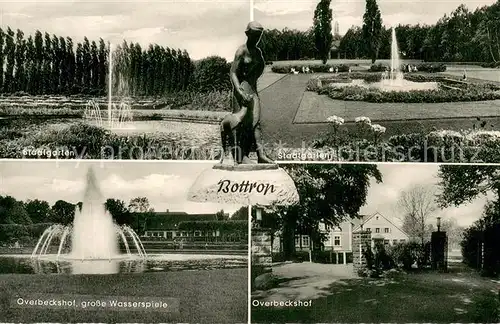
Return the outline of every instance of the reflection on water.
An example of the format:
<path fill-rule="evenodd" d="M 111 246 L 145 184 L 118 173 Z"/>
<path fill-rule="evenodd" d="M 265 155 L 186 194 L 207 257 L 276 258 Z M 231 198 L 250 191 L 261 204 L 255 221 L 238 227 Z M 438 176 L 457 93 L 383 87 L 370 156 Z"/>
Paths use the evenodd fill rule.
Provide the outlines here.
<path fill-rule="evenodd" d="M 146 259 L 124 260 L 67 260 L 47 259 L 33 259 L 27 256 L 0 256 L 0 274 L 16 273 L 21 274 L 103 274 L 130 273 L 184 271 L 187 270 L 203 270 L 227 268 L 234 268 L 247 267 L 247 261 L 246 257 L 232 256 L 197 256 L 200 258 L 193 258 L 193 256 L 186 256 L 172 255 L 172 258 L 168 259 L 169 255 L 165 255 L 161 257 L 154 257 Z"/>

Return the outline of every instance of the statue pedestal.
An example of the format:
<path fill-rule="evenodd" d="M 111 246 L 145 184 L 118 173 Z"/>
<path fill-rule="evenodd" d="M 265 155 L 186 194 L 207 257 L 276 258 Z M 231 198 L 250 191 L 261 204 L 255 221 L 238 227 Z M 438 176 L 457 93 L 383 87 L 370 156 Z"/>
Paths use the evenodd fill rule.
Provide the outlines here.
<path fill-rule="evenodd" d="M 274 204 L 279 205 L 285 205 L 296 204 L 299 200 L 298 194 L 293 181 L 289 175 L 275 164 L 249 164 L 231 165 L 217 164 L 211 169 L 207 169 L 201 173 L 188 193 L 188 199 L 192 201 L 231 204 L 269 206 Z"/>

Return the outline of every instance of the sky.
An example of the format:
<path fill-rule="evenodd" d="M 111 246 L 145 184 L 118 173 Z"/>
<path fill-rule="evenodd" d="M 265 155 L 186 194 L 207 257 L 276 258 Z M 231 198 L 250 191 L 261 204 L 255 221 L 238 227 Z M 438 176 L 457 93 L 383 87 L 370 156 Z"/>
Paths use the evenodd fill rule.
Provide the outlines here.
<path fill-rule="evenodd" d="M 86 36 L 91 40 L 96 40 L 100 37 L 115 44 L 120 43 L 125 39 L 130 42 L 137 42 L 144 46 L 153 43 L 174 48 L 186 49 L 193 60 L 212 55 L 218 55 L 232 60 L 237 47 L 245 42 L 244 30 L 250 18 L 250 0 L 158 0 L 154 1 L 138 0 L 111 1 L 79 0 L 32 0 L 17 2 L 0 1 L 0 26 L 23 30 L 27 34 L 33 34 L 36 29 L 60 36 L 71 36 L 76 44 Z M 413 1 L 393 0 L 378 0 L 384 25 L 391 26 L 399 24 L 435 23 L 443 15 L 452 11 L 462 3 L 472 10 L 478 7 L 493 4 L 495 0 L 446 0 L 442 1 L 420 0 Z M 265 28 L 284 28 L 305 30 L 312 25 L 313 12 L 318 0 L 255 0 L 254 19 L 262 23 Z M 352 25 L 361 25 L 365 0 L 332 0 L 332 8 L 335 18 L 339 23 L 341 35 Z"/>
<path fill-rule="evenodd" d="M 361 208 L 360 213 L 364 215 L 370 215 L 378 212 L 392 220 L 396 223 L 400 223 L 401 210 L 396 206 L 401 193 L 417 185 L 427 186 L 439 193 L 440 191 L 438 174 L 439 166 L 435 164 L 422 164 L 382 164 L 378 166 L 383 176 L 383 182 L 378 184 L 372 179 L 367 198 L 367 204 Z M 444 209 L 438 209 L 433 216 L 433 223 L 435 226 L 438 215 L 443 220 L 455 218 L 459 226 L 467 227 L 480 218 L 488 199 L 492 199 L 492 196 L 481 196 L 470 203 L 462 205 L 458 207 L 451 207 Z"/>
<path fill-rule="evenodd" d="M 212 167 L 213 163 L 192 163 L 188 162 L 180 163 L 134 162 L 117 162 L 51 161 L 34 161 L 19 160 L 15 161 L 0 161 L 0 195 L 10 195 L 19 200 L 39 199 L 48 201 L 51 205 L 60 199 L 73 203 L 83 200 L 87 172 L 91 166 L 100 181 L 99 185 L 104 199 L 111 198 L 124 200 L 127 206 L 131 198 L 140 197 L 148 197 L 151 206 L 157 211 L 184 211 L 188 213 L 209 213 L 216 212 L 222 209 L 227 213 L 233 214 L 241 206 L 191 202 L 187 200 L 188 191 L 200 173 L 204 170 Z"/>

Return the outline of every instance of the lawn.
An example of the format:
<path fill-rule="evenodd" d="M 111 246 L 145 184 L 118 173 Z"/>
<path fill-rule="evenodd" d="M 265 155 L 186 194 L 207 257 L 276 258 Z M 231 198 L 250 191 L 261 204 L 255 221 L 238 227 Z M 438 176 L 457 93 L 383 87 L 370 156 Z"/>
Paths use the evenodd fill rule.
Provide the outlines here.
<path fill-rule="evenodd" d="M 346 279 L 334 281 L 324 292 L 328 296 L 313 299 L 312 307 L 292 308 L 268 308 L 252 307 L 252 322 L 305 322 L 309 323 L 328 322 L 350 323 L 355 322 L 421 322 L 461 323 L 478 322 L 499 322 L 498 311 L 497 284 L 478 277 L 474 274 L 462 269 L 457 272 L 443 274 L 437 273 L 425 273 L 404 275 L 397 279 Z"/>
<path fill-rule="evenodd" d="M 0 276 L 0 322 L 101 322 L 105 323 L 128 322 L 165 322 L 242 323 L 247 321 L 247 269 L 226 269 L 153 273 L 102 275 L 35 275 L 9 274 Z M 66 296 L 76 295 L 149 297 L 178 298 L 180 303 L 180 311 L 176 313 L 169 313 L 161 311 L 142 311 L 78 310 L 70 309 L 66 310 L 23 308 L 10 308 L 9 305 L 14 302 L 16 297 L 25 297 L 36 293 L 59 294 Z"/>

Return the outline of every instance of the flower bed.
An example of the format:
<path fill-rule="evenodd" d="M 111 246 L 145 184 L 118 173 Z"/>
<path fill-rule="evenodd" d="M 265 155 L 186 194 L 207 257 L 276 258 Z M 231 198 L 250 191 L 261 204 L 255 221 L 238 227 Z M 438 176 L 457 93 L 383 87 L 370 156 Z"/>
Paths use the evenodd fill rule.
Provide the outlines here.
<path fill-rule="evenodd" d="M 0 158 L 27 158 L 38 159 L 55 158 L 44 153 L 40 155 L 28 153 L 42 150 L 46 152 L 62 151 L 69 152 L 70 156 L 60 156 L 60 158 L 121 159 L 163 159 L 208 160 L 221 159 L 221 149 L 217 139 L 208 138 L 198 143 L 179 137 L 183 134 L 155 133 L 140 134 L 136 133 L 126 134 L 118 134 L 97 126 L 81 123 L 72 124 L 62 128 L 50 128 L 44 127 L 43 123 L 6 128 L 0 131 Z"/>
<path fill-rule="evenodd" d="M 492 91 L 486 91 L 481 88 L 471 88 L 464 90 L 457 90 L 453 89 L 445 90 L 441 89 L 437 90 L 415 90 L 402 92 L 396 91 L 383 91 L 376 89 L 370 89 L 358 86 L 348 86 L 339 88 L 323 88 L 317 93 L 327 95 L 332 99 L 351 101 L 363 101 L 375 103 L 430 103 L 453 102 L 476 101 L 493 100 L 500 99 L 500 93 Z"/>
<path fill-rule="evenodd" d="M 313 91 L 319 94 L 326 95 L 335 100 L 356 101 L 363 101 L 375 103 L 430 103 L 453 102 L 476 101 L 493 100 L 500 99 L 500 93 L 497 85 L 489 84 L 464 83 L 456 85 L 454 80 L 441 76 L 422 74 L 405 74 L 404 78 L 409 81 L 416 82 L 438 82 L 445 86 L 451 82 L 452 86 L 445 87 L 435 90 L 384 91 L 375 87 L 371 88 L 356 85 L 337 87 L 328 86 L 334 83 L 347 83 L 353 80 L 363 80 L 368 83 L 377 82 L 382 79 L 382 73 L 370 73 L 354 72 L 349 74 L 344 73 L 333 76 L 321 77 L 314 77 L 310 79 L 306 87 L 307 91 Z"/>
<path fill-rule="evenodd" d="M 95 101 L 101 109 L 107 109 L 107 99 L 102 97 L 94 98 L 89 97 L 41 96 L 22 97 L 9 96 L 1 98 L 0 105 L 0 115 L 25 115 L 29 114 L 40 115 L 44 114 L 51 115 L 59 115 L 83 113 L 89 100 Z M 230 111 L 230 103 L 231 95 L 230 91 L 214 91 L 206 93 L 188 92 L 187 91 L 164 95 L 160 98 L 145 98 L 139 97 L 130 99 L 130 105 L 132 110 L 140 109 L 145 110 L 174 109 L 214 111 Z M 37 112 L 28 113 L 28 110 L 33 110 Z"/>
<path fill-rule="evenodd" d="M 385 127 L 372 123 L 368 117 L 359 117 L 355 120 L 356 128 L 348 132 L 339 121 L 340 117 L 333 116 L 328 119 L 332 127 L 329 131 L 317 137 L 313 145 L 314 150 L 326 152 L 335 152 L 336 160 L 371 162 L 409 162 L 462 163 L 500 163 L 500 131 L 491 131 L 483 129 L 460 131 L 438 130 L 425 133 L 414 133 L 392 136 L 385 141 L 379 136 L 385 132 Z"/>

